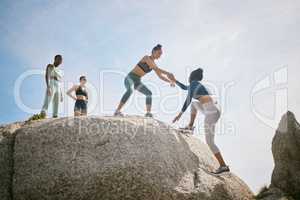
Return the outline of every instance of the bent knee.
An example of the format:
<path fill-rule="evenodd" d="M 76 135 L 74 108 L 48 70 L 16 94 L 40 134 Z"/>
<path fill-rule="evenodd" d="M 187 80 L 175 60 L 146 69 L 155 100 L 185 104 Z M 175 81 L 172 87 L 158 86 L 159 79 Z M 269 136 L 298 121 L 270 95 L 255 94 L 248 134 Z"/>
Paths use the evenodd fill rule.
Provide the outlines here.
<path fill-rule="evenodd" d="M 130 88 L 126 90 L 126 94 L 129 95 L 131 95 L 133 92 L 134 91 Z"/>
<path fill-rule="evenodd" d="M 152 92 L 149 90 L 148 89 L 145 93 L 146 96 L 148 97 L 152 97 Z"/>

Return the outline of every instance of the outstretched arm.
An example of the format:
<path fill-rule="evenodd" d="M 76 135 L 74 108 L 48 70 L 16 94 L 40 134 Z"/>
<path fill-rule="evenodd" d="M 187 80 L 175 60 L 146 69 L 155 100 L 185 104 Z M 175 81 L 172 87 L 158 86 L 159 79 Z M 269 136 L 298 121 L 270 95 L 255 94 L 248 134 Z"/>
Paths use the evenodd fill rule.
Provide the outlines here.
<path fill-rule="evenodd" d="M 160 68 L 154 68 L 154 70 L 158 77 L 162 80 L 166 82 L 171 83 L 172 81 L 167 77 L 163 75 L 165 74 L 162 73 Z"/>
<path fill-rule="evenodd" d="M 154 70 L 157 75 L 160 79 L 172 84 L 176 81 L 176 80 L 173 74 L 162 69 L 157 66 L 153 60 L 152 61 L 149 57 L 145 59 L 147 64 L 148 64 L 150 68 Z"/>
<path fill-rule="evenodd" d="M 189 92 L 187 96 L 185 101 L 181 110 L 182 113 L 184 113 L 190 104 L 192 100 L 192 93 L 189 89 Z"/>
<path fill-rule="evenodd" d="M 173 123 L 174 123 L 180 119 L 182 115 L 186 110 L 190 104 L 192 100 L 193 94 L 193 90 L 192 92 L 191 86 L 188 91 L 188 94 L 182 108 L 180 113 L 173 119 Z"/>
<path fill-rule="evenodd" d="M 160 79 L 172 84 L 174 84 L 175 80 L 176 80 L 173 74 L 165 71 L 158 67 L 154 68 L 153 68 L 155 72 Z"/>
<path fill-rule="evenodd" d="M 175 81 L 177 82 L 175 82 L 177 86 L 178 86 L 182 89 L 184 90 L 188 90 L 188 86 L 187 86 L 183 84 L 177 80 Z"/>
<path fill-rule="evenodd" d="M 77 87 L 75 84 L 74 86 L 67 91 L 67 95 L 76 101 L 77 99 L 77 97 L 71 94 L 75 91 L 76 91 Z"/>

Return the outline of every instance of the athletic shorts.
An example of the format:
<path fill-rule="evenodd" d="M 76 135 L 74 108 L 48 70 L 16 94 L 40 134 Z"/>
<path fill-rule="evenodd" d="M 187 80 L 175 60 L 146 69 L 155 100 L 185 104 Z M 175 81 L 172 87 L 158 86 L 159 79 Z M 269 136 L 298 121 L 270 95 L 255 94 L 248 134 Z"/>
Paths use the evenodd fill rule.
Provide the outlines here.
<path fill-rule="evenodd" d="M 76 100 L 74 110 L 76 112 L 86 113 L 87 111 L 87 101 L 83 100 Z"/>

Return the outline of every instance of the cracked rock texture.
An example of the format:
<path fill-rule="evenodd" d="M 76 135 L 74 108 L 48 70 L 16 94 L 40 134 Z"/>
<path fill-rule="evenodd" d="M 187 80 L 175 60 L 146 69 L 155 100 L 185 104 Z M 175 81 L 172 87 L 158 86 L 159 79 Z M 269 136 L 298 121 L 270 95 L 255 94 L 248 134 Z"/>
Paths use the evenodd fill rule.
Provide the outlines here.
<path fill-rule="evenodd" d="M 14 123 L 9 125 L 0 127 L 0 200 L 10 200 L 12 197 L 12 186 L 13 166 L 13 153 L 14 145 L 15 131 L 21 127 L 22 123 Z"/>
<path fill-rule="evenodd" d="M 253 194 L 245 183 L 232 173 L 226 173 L 218 176 L 210 174 L 209 171 L 213 170 L 218 166 L 206 144 L 193 136 L 183 135 L 158 120 L 135 116 L 122 118 L 108 117 L 92 117 L 66 118 L 44 120 L 21 126 L 13 135 L 9 143 L 5 136 L 0 139 L 0 163 L 5 165 L 0 171 L 0 200 L 41 200 L 48 199 L 71 200 L 188 200 L 245 200 L 252 199 Z"/>

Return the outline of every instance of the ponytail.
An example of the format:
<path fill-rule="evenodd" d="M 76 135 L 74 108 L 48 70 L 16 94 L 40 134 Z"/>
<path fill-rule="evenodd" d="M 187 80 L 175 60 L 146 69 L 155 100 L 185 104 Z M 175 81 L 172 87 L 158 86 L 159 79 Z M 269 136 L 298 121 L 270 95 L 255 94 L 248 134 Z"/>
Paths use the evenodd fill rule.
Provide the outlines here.
<path fill-rule="evenodd" d="M 152 52 L 159 50 L 163 49 L 162 48 L 162 45 L 161 44 L 157 44 L 154 48 L 153 46 Z"/>

